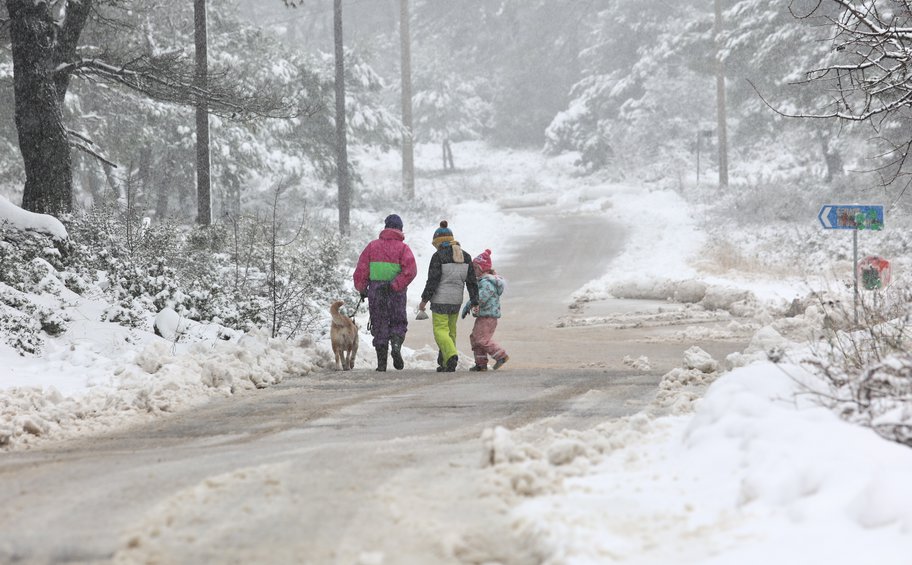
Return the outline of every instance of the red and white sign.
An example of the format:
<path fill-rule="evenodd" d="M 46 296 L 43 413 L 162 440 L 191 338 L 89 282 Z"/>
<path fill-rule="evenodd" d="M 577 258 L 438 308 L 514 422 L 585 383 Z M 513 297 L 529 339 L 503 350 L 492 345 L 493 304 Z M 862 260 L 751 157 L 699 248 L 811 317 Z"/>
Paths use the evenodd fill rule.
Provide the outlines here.
<path fill-rule="evenodd" d="M 886 287 L 891 283 L 892 270 L 890 262 L 883 258 L 878 256 L 867 256 L 860 260 L 857 265 L 857 274 L 864 288 L 868 290 L 878 290 Z"/>

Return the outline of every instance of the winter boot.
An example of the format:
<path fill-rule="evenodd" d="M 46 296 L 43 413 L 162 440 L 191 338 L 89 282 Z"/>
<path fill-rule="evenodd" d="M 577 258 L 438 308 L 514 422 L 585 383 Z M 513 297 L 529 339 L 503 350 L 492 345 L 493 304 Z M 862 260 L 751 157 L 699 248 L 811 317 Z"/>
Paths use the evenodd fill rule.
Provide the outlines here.
<path fill-rule="evenodd" d="M 404 336 L 392 335 L 390 339 L 391 355 L 393 361 L 393 365 L 396 370 L 402 370 L 404 367 L 404 362 L 401 353 L 401 348 L 404 340 Z"/>
<path fill-rule="evenodd" d="M 446 366 L 444 372 L 455 372 L 458 364 L 458 356 L 454 355 L 447 360 Z"/>
<path fill-rule="evenodd" d="M 387 346 L 375 347 L 377 354 L 377 366 L 376 371 L 385 372 L 387 368 L 387 360 L 388 350 Z"/>
<path fill-rule="evenodd" d="M 478 364 L 475 365 L 468 370 L 470 371 L 474 371 L 478 372 L 487 371 L 487 366 L 485 365 L 477 365 Z"/>
<path fill-rule="evenodd" d="M 496 360 L 495 364 L 493 365 L 493 369 L 496 370 L 500 368 L 509 360 L 509 356 L 505 355 L 501 358 Z"/>
<path fill-rule="evenodd" d="M 437 366 L 436 371 L 439 372 L 444 372 L 446 368 L 443 364 L 443 359 L 442 352 L 438 350 L 437 362 Z"/>

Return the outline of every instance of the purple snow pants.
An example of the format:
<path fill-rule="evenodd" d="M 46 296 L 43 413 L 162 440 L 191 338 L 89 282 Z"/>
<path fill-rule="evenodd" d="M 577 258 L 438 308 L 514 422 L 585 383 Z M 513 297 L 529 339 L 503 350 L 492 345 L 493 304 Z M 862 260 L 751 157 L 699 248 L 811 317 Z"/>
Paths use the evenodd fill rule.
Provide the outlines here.
<path fill-rule="evenodd" d="M 408 322 L 406 307 L 406 291 L 396 292 L 392 291 L 388 283 L 376 282 L 371 281 L 368 288 L 368 300 L 370 321 L 374 347 L 387 347 L 391 335 L 406 336 Z"/>

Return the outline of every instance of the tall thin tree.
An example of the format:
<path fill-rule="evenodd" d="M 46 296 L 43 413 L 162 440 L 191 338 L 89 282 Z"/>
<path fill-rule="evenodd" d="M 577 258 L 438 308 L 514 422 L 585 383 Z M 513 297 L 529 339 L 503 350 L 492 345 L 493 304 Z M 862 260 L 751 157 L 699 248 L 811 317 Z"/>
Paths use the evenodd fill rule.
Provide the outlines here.
<path fill-rule="evenodd" d="M 411 52 L 409 4 L 407 0 L 400 0 L 400 32 L 401 54 L 401 96 L 403 129 L 402 150 L 402 171 L 404 192 L 407 199 L 415 198 L 414 175 L 414 164 L 412 102 L 411 63 Z"/>
<path fill-rule="evenodd" d="M 723 26 L 721 0 L 714 0 L 715 17 L 714 22 L 714 34 L 716 45 L 716 81 L 717 103 L 717 133 L 719 165 L 719 187 L 727 187 L 729 183 L 727 135 L 727 121 L 725 69 L 721 45 L 721 37 Z"/>
<path fill-rule="evenodd" d="M 342 9 L 342 0 L 334 0 L 334 33 L 335 55 L 335 114 L 336 136 L 336 154 L 338 193 L 339 229 L 341 234 L 348 235 L 350 231 L 351 188 L 348 164 L 347 152 L 344 51 Z"/>
<path fill-rule="evenodd" d="M 205 97 L 199 95 L 196 106 L 196 165 L 197 187 L 197 202 L 198 208 L 197 223 L 201 225 L 210 225 L 212 221 L 211 202 L 211 178 L 209 116 L 208 105 Z M 196 74 L 195 84 L 199 92 L 204 92 L 208 90 L 208 49 L 206 0 L 194 0 Z"/>

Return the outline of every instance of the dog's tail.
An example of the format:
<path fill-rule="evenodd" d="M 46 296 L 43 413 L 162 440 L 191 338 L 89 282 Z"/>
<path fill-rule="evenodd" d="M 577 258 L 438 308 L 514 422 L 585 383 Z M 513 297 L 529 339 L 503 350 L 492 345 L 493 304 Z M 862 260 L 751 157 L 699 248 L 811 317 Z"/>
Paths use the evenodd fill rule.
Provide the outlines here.
<path fill-rule="evenodd" d="M 343 300 L 337 300 L 330 306 L 330 311 L 333 321 L 339 324 L 344 324 L 347 319 L 347 317 L 341 313 L 341 309 L 344 304 Z"/>

